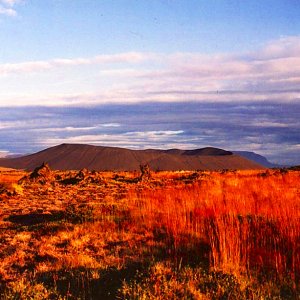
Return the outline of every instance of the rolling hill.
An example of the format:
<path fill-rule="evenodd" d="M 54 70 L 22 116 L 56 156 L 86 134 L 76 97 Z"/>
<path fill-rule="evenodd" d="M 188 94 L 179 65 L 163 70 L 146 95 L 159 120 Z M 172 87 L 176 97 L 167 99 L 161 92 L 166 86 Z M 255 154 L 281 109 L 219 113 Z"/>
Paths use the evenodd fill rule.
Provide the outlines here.
<path fill-rule="evenodd" d="M 237 154 L 244 157 L 248 159 L 256 162 L 268 168 L 279 168 L 284 167 L 284 166 L 272 163 L 273 162 L 268 161 L 265 157 L 254 152 L 244 151 L 233 151 L 234 154 Z"/>
<path fill-rule="evenodd" d="M 0 159 L 0 166 L 21 169 L 31 170 L 45 162 L 49 164 L 51 168 L 59 170 L 78 170 L 84 168 L 99 171 L 111 170 L 116 171 L 128 171 L 139 170 L 140 164 L 149 163 L 151 170 L 166 170 L 170 171 L 179 170 L 209 170 L 232 169 L 264 169 L 262 165 L 231 152 L 216 148 L 208 147 L 200 149 L 190 150 L 171 149 L 167 150 L 158 150 L 154 149 L 140 150 L 132 150 L 124 148 L 96 146 L 81 144 L 62 144 L 41 151 L 33 154 L 15 158 Z"/>

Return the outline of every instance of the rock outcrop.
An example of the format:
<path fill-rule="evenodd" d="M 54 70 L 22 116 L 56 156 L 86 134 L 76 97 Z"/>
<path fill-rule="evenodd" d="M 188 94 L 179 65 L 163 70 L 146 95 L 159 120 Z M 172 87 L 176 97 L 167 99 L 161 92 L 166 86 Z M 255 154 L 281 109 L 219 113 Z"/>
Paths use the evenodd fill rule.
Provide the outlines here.
<path fill-rule="evenodd" d="M 76 175 L 72 177 L 66 178 L 63 180 L 61 180 L 61 183 L 66 184 L 73 184 L 71 185 L 78 184 L 101 183 L 102 181 L 102 179 L 99 173 L 95 172 L 90 172 L 88 169 L 84 168 L 85 169 L 81 169 Z"/>
<path fill-rule="evenodd" d="M 150 169 L 149 164 L 143 164 L 145 165 L 140 165 L 141 174 L 140 177 L 140 181 L 145 182 L 150 180 L 151 178 L 151 173 Z"/>
<path fill-rule="evenodd" d="M 43 163 L 42 165 L 34 169 L 34 171 L 28 176 L 21 178 L 19 182 L 21 184 L 27 181 L 30 181 L 42 184 L 50 183 L 54 181 L 55 179 L 55 177 L 53 171 L 52 171 L 47 163 Z"/>

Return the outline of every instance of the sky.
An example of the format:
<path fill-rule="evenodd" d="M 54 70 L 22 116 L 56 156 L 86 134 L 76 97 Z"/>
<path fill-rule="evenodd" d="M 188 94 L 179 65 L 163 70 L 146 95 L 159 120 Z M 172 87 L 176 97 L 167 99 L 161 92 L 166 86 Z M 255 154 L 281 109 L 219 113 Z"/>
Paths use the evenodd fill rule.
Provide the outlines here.
<path fill-rule="evenodd" d="M 221 0 L 72 0 L 0 0 L 0 157 L 18 153 L 31 153 L 62 143 L 82 143 L 125 147 L 133 149 L 158 148 L 164 149 L 171 148 L 193 149 L 211 146 L 231 150 L 253 151 L 266 157 L 272 162 L 282 164 L 300 164 L 300 2 L 296 0 L 249 1 Z"/>

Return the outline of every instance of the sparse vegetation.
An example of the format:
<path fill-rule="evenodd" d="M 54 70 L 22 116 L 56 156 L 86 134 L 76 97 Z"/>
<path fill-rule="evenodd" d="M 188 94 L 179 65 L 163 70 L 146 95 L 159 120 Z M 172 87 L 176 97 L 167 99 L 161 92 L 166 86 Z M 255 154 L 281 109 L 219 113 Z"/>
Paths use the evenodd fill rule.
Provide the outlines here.
<path fill-rule="evenodd" d="M 299 294 L 300 257 L 299 248 L 300 202 L 300 171 L 263 171 L 191 172 L 153 172 L 147 181 L 139 180 L 139 174 L 131 172 L 90 172 L 86 170 L 66 172 L 50 171 L 51 176 L 36 177 L 32 181 L 29 174 L 5 170 L 0 173 L 1 186 L 0 203 L 0 299 L 296 299 Z M 15 186 L 22 192 L 6 193 L 8 186 Z"/>

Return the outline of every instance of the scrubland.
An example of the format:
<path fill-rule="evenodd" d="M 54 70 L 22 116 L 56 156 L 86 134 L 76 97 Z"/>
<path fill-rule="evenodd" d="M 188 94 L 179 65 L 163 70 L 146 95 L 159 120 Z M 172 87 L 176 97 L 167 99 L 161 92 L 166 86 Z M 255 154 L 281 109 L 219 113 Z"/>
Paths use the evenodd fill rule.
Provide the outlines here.
<path fill-rule="evenodd" d="M 0 174 L 0 299 L 299 299 L 300 253 L 299 249 L 300 235 L 300 172 L 283 170 L 202 172 L 153 172 L 151 178 L 140 181 L 138 172 L 83 172 L 79 174 L 75 171 L 60 172 L 54 171 L 44 177 L 30 178 L 26 172 L 2 170 Z M 28 177 L 19 181 L 24 176 Z"/>

